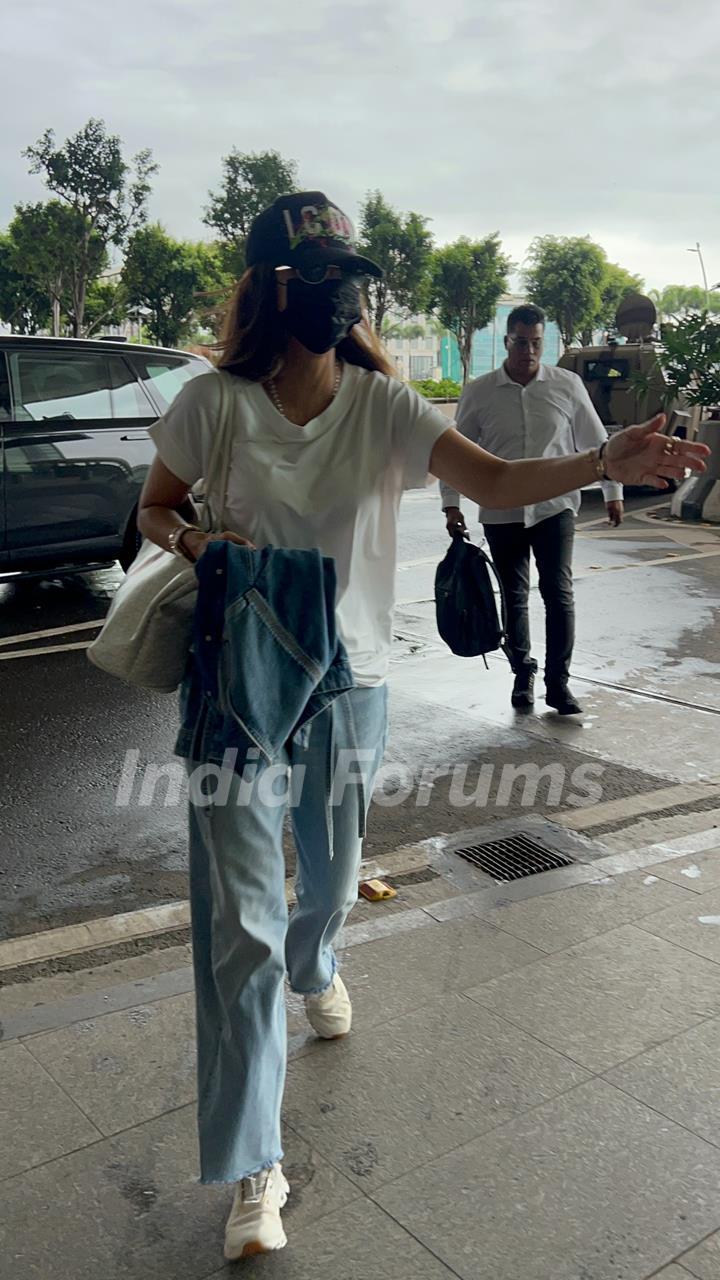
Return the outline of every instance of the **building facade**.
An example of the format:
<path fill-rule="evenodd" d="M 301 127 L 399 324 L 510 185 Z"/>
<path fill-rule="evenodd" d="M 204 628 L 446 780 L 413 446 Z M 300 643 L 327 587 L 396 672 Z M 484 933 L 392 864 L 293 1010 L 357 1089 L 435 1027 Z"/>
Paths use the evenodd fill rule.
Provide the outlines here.
<path fill-rule="evenodd" d="M 421 336 L 410 338 L 393 338 L 385 341 L 385 345 L 394 362 L 400 376 L 406 381 L 421 381 L 427 379 L 439 381 L 442 375 L 441 366 L 440 336 L 433 333 L 427 333 Z"/>

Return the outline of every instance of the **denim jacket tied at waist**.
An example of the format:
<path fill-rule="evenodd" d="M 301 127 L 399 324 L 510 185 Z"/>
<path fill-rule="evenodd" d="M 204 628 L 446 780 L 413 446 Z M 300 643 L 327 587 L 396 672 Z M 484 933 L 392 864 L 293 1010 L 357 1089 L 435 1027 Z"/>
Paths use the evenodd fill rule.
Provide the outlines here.
<path fill-rule="evenodd" d="M 334 561 L 315 550 L 291 550 L 268 547 L 257 550 L 226 541 L 211 541 L 196 566 L 199 588 L 189 668 L 181 690 L 181 725 L 175 752 L 198 763 L 224 764 L 228 749 L 236 753 L 234 768 L 242 773 L 248 754 L 268 764 L 276 760 L 284 745 L 343 692 L 354 687 L 352 672 L 336 627 L 335 610 L 336 575 Z"/>

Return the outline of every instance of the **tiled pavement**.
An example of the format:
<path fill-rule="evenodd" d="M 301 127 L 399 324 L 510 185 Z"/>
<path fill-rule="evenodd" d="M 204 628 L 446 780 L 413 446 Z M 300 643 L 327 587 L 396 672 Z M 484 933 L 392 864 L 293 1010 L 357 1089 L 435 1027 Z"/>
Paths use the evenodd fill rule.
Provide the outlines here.
<path fill-rule="evenodd" d="M 580 883 L 560 872 L 523 900 L 488 903 L 487 895 L 453 897 L 441 884 L 416 886 L 409 909 L 348 930 L 343 972 L 354 997 L 355 1030 L 348 1040 L 327 1045 L 309 1037 L 298 999 L 289 998 L 291 1053 L 286 1100 L 286 1167 L 293 1191 L 285 1215 L 290 1244 L 282 1253 L 233 1268 L 222 1266 L 221 1241 L 229 1191 L 196 1186 L 193 1090 L 192 999 L 186 949 L 178 949 L 174 994 L 167 994 L 171 971 L 166 953 L 155 977 L 151 957 L 144 958 L 140 1004 L 103 1013 L 112 996 L 93 975 L 82 1010 L 76 974 L 64 1026 L 62 1000 L 52 1011 L 55 1029 L 32 1034 L 32 1007 L 47 991 L 28 983 L 25 1025 L 15 1002 L 0 1049 L 0 1276 L 5 1280 L 201 1280 L 239 1274 L 327 1280 L 648 1280 L 720 1280 L 720 851 L 709 849 L 694 857 Z"/>

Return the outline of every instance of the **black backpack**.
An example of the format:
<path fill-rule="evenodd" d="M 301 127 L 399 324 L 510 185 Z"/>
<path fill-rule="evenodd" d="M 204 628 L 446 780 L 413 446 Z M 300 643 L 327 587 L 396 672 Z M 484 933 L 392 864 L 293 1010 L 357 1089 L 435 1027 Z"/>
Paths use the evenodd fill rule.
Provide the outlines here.
<path fill-rule="evenodd" d="M 502 588 L 494 566 L 483 550 L 456 534 L 446 555 L 437 568 L 435 578 L 435 596 L 437 625 L 440 636 L 457 656 L 476 657 L 506 647 L 506 614 Z M 500 618 L 494 591 L 491 570 L 497 582 L 500 601 Z"/>

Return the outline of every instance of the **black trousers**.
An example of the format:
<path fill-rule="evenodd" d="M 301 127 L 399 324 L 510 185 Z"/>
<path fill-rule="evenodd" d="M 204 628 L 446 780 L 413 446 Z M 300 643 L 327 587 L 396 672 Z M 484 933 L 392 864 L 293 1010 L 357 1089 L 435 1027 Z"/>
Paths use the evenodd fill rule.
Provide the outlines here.
<path fill-rule="evenodd" d="M 572 558 L 575 522 L 573 512 L 565 510 L 529 528 L 518 522 L 483 526 L 492 557 L 505 593 L 508 618 L 508 655 L 515 675 L 527 667 L 537 670 L 537 663 L 532 659 L 528 609 L 530 555 L 532 551 L 539 574 L 539 588 L 545 605 L 546 623 L 546 652 L 545 675 L 546 685 L 567 685 L 575 633 L 575 621 L 572 570 Z"/>

